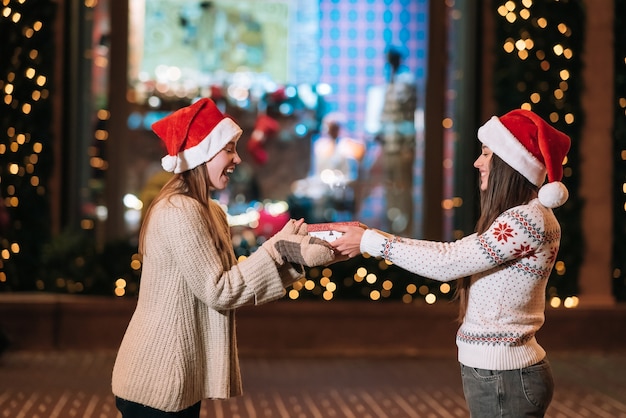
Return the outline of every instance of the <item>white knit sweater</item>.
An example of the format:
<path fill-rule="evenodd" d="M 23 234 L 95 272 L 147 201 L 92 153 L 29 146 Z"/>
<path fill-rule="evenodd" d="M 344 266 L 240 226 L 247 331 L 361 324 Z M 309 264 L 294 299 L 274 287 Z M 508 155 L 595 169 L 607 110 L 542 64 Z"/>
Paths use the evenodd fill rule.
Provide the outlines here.
<path fill-rule="evenodd" d="M 554 265 L 559 247 L 561 232 L 559 224 L 551 209 L 545 208 L 535 199 L 528 204 L 510 209 L 501 214 L 485 233 L 471 235 L 452 243 L 442 243 L 385 236 L 373 230 L 367 230 L 361 241 L 361 252 L 384 257 L 400 267 L 419 275 L 440 281 L 447 281 L 472 276 L 466 315 L 457 333 L 458 359 L 465 366 L 494 370 L 510 370 L 526 367 L 543 359 L 546 353 L 536 340 L 535 334 L 544 323 L 545 291 L 548 278 Z"/>
<path fill-rule="evenodd" d="M 146 231 L 145 252 L 137 306 L 125 334 L 116 359 L 112 376 L 112 392 L 118 397 L 165 411 L 180 411 L 206 398 L 225 398 L 241 394 L 242 390 L 237 353 L 234 313 L 235 308 L 250 304 L 260 304 L 280 298 L 285 294 L 284 288 L 303 275 L 290 266 L 278 267 L 268 253 L 263 248 L 225 272 L 212 237 L 202 221 L 203 216 L 199 203 L 189 197 L 176 196 L 169 201 L 160 201 L 155 208 Z"/>

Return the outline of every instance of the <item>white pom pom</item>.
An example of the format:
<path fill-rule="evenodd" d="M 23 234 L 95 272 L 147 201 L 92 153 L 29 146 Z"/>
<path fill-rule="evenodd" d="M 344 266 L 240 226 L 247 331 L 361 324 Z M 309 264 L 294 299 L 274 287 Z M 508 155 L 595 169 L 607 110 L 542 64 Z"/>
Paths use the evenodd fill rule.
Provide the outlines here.
<path fill-rule="evenodd" d="M 177 157 L 175 156 L 168 155 L 164 157 L 163 157 L 161 161 L 161 164 L 165 171 L 169 172 L 173 172 L 176 166 L 177 161 Z"/>
<path fill-rule="evenodd" d="M 544 185 L 539 189 L 538 198 L 540 203 L 544 206 L 550 208 L 555 208 L 560 206 L 564 204 L 567 200 L 569 196 L 568 190 L 563 183 L 554 181 L 556 182 L 551 182 Z"/>

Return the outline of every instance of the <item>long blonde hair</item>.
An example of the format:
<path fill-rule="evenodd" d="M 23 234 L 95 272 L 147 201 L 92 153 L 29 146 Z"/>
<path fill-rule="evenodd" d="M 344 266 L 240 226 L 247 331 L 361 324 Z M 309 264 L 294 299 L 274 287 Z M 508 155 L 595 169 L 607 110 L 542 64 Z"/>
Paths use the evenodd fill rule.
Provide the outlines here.
<path fill-rule="evenodd" d="M 475 233 L 482 234 L 487 230 L 500 214 L 513 207 L 528 203 L 536 196 L 538 188 L 494 153 L 491 158 L 489 175 L 486 190 L 480 192 L 480 216 L 476 224 Z M 457 282 L 455 297 L 460 301 L 458 321 L 462 322 L 465 316 L 469 295 L 469 290 L 471 283 L 471 277 L 466 277 Z"/>
<path fill-rule="evenodd" d="M 204 214 L 205 226 L 210 233 L 222 260 L 223 267 L 227 269 L 236 263 L 228 222 L 226 214 L 216 202 L 212 200 L 210 192 L 211 188 L 208 178 L 205 163 L 194 168 L 175 175 L 165 184 L 151 203 L 143 220 L 139 235 L 139 254 L 144 254 L 147 227 L 151 219 L 153 211 L 158 202 L 168 199 L 176 195 L 184 195 L 194 199 L 200 203 Z"/>

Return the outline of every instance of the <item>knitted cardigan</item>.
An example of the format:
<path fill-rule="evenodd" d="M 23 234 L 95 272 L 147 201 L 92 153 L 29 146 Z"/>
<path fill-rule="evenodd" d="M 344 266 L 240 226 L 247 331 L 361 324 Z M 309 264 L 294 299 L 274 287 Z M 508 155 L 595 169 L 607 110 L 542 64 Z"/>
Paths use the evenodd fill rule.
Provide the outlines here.
<path fill-rule="evenodd" d="M 198 202 L 188 197 L 178 195 L 160 202 L 154 208 L 145 234 L 145 249 L 138 302 L 119 349 L 112 373 L 112 392 L 118 397 L 164 411 L 172 412 L 182 410 L 206 398 L 228 398 L 242 393 L 235 329 L 235 309 L 240 306 L 265 303 L 283 297 L 286 287 L 304 274 L 287 264 L 279 268 L 266 250 L 260 249 L 228 270 L 224 270 L 212 236 L 202 220 L 204 216 Z"/>
<path fill-rule="evenodd" d="M 465 366 L 493 370 L 509 370 L 522 368 L 536 363 L 544 358 L 546 353 L 536 340 L 535 334 L 544 323 L 545 291 L 548 278 L 554 265 L 559 247 L 561 232 L 559 224 L 551 209 L 543 207 L 535 198 L 528 204 L 512 208 L 502 213 L 484 233 L 471 235 L 452 243 L 444 243 L 385 236 L 373 230 L 367 230 L 364 234 L 360 246 L 362 252 L 375 256 L 381 256 L 399 266 L 421 276 L 444 282 L 471 276 L 471 284 L 466 315 L 457 333 L 458 359 Z"/>

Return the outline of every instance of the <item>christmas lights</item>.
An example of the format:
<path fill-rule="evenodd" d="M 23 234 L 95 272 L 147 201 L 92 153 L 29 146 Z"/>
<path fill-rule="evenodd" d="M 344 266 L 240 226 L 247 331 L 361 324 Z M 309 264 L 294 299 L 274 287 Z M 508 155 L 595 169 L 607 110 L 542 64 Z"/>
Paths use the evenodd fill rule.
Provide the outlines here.
<path fill-rule="evenodd" d="M 0 290 L 36 290 L 39 260 L 43 245 L 50 236 L 50 219 L 49 198 L 47 185 L 51 173 L 52 153 L 50 84 L 55 54 L 52 29 L 57 4 L 53 1 L 33 0 L 5 1 L 0 6 L 0 32 L 4 34 L 0 48 L 0 90 L 4 94 L 0 106 L 0 186 L 2 217 L 0 248 Z"/>
<path fill-rule="evenodd" d="M 555 127 L 567 133 L 572 138 L 572 145 L 564 166 L 564 182 L 570 191 L 570 198 L 566 204 L 555 211 L 562 227 L 562 237 L 558 260 L 548 284 L 548 298 L 564 299 L 577 293 L 577 279 L 583 254 L 581 216 L 582 203 L 576 192 L 579 184 L 579 143 L 581 135 L 582 109 L 580 104 L 582 63 L 581 56 L 583 44 L 584 26 L 583 1 L 579 0 L 561 1 L 493 0 L 493 7 L 496 24 L 496 45 L 500 45 L 497 50 L 493 84 L 498 115 L 516 108 L 523 108 L 532 110 L 553 123 Z"/>

